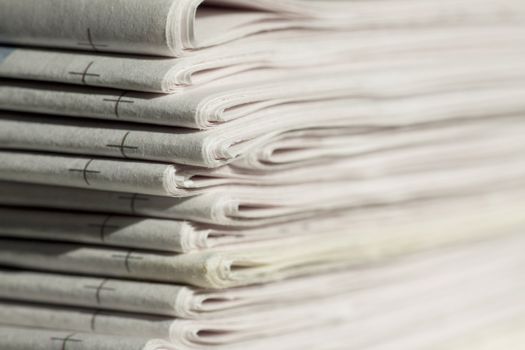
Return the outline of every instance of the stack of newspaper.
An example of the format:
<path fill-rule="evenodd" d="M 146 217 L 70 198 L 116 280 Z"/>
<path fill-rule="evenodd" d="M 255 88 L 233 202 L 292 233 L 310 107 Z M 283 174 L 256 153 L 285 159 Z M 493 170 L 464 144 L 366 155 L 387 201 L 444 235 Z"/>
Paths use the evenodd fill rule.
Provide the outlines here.
<path fill-rule="evenodd" d="M 518 348 L 525 343 L 525 255 L 525 118 L 525 3 L 520 0 L 365 0 L 351 1 L 257 0 L 0 0 L 0 348 L 89 350 L 248 349 L 487 349 Z"/>

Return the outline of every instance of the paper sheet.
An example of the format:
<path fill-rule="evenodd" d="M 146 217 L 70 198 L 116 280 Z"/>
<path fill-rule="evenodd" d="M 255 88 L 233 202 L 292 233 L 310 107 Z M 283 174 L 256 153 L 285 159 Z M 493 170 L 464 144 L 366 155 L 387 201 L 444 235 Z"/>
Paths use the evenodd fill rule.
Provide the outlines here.
<path fill-rule="evenodd" d="M 76 0 L 75 2 L 65 1 L 56 1 L 52 4 L 37 1 L 20 3 L 3 3 L 0 9 L 2 20 L 0 42 L 18 45 L 58 47 L 82 50 L 131 53 L 165 56 L 181 56 L 185 50 L 224 43 L 256 33 L 265 31 L 284 29 L 296 26 L 310 27 L 309 22 L 305 20 L 304 12 L 308 5 L 294 7 L 295 15 L 279 10 L 279 2 L 269 2 L 267 6 L 263 6 L 263 10 L 277 8 L 277 12 L 243 10 L 239 8 L 235 11 L 205 6 L 196 11 L 202 0 L 156 0 L 145 3 L 139 0 L 129 1 L 88 1 Z M 34 13 L 39 13 L 38 20 L 34 18 Z M 249 7 L 250 2 L 242 1 Z M 303 19 L 298 17 L 303 12 Z"/>
<path fill-rule="evenodd" d="M 525 323 L 524 310 L 485 303 L 485 305 L 468 309 L 467 322 L 456 313 L 442 314 L 431 319 L 421 331 L 424 336 L 405 335 L 401 336 L 401 343 L 395 343 L 393 348 L 387 344 L 369 344 L 361 349 L 373 350 L 377 349 L 388 350 L 403 348 L 412 350 L 419 349 L 444 350 L 468 348 L 472 346 L 485 350 L 498 350 L 502 348 L 514 348 L 521 345 L 523 338 L 522 328 Z M 49 342 L 63 342 L 67 338 L 67 346 L 75 345 L 75 349 L 86 350 L 96 349 L 115 350 L 139 349 L 144 350 L 173 350 L 180 348 L 161 340 L 144 340 L 127 338 L 124 342 L 123 337 L 99 335 L 100 334 L 62 332 L 53 330 L 0 326 L 0 345 L 8 348 L 13 346 L 22 350 L 48 349 Z M 319 349 L 330 350 L 346 350 L 357 336 L 354 332 L 349 332 L 349 326 L 345 324 L 304 330 L 300 332 L 271 338 L 263 338 L 253 342 L 243 343 L 226 347 L 213 347 L 220 350 L 233 349 L 244 349 L 248 346 L 255 350 L 262 350 L 278 346 L 286 350 L 301 350 L 308 346 L 314 346 Z M 450 340 L 443 342 L 444 337 Z M 486 315 L 492 312 L 492 316 Z M 58 343 L 59 347 L 64 343 Z"/>
<path fill-rule="evenodd" d="M 271 284 L 243 287 L 218 291 L 204 290 L 187 286 L 123 280 L 108 278 L 85 277 L 18 270 L 1 270 L 0 296 L 4 299 L 75 306 L 109 310 L 179 317 L 189 319 L 218 319 L 236 315 L 249 314 L 266 309 L 269 305 L 292 304 L 349 293 L 368 295 L 399 284 L 404 285 L 412 280 L 416 285 L 428 279 L 441 274 L 451 277 L 457 274 L 461 280 L 466 275 L 478 274 L 488 269 L 507 269 L 509 263 L 519 259 L 522 236 L 518 235 L 502 239 L 422 253 L 393 260 L 387 263 L 360 267 L 351 270 L 337 272 L 316 276 L 307 276 Z M 463 269 L 456 269 L 460 264 Z M 434 271 L 429 276 L 428 271 Z"/>
<path fill-rule="evenodd" d="M 447 57 L 439 58 L 433 53 L 422 60 L 417 58 L 381 69 L 359 70 L 343 64 L 292 71 L 285 69 L 265 69 L 253 70 L 228 77 L 216 82 L 191 88 L 181 93 L 164 95 L 75 86 L 4 80 L 0 84 L 0 108 L 16 111 L 55 114 L 71 117 L 84 117 L 117 121 L 123 121 L 201 129 L 213 127 L 228 121 L 243 119 L 267 118 L 280 107 L 279 113 L 292 114 L 285 107 L 291 103 L 325 103 L 338 98 L 352 98 L 358 101 L 355 111 L 362 114 L 373 114 L 389 108 L 388 100 L 394 97 L 416 96 L 421 97 L 435 93 L 471 92 L 484 88 L 502 88 L 501 97 L 507 93 L 503 88 L 521 87 L 525 78 L 525 68 L 522 49 L 518 45 L 509 55 L 493 51 L 475 52 L 461 56 L 456 52 L 449 52 Z M 385 108 L 367 102 L 377 100 L 387 103 Z M 281 121 L 297 124 L 292 115 Z M 326 115 L 334 114 L 327 105 L 323 111 Z M 312 106 L 300 111 L 311 111 Z"/>
<path fill-rule="evenodd" d="M 17 240 L 1 239 L 0 260 L 3 265 L 37 269 L 45 266 L 46 270 L 120 277 L 189 284 L 205 287 L 221 288 L 258 283 L 320 271 L 337 266 L 350 266 L 366 262 L 379 261 L 399 255 L 448 244 L 475 240 L 521 229 L 524 219 L 519 213 L 524 204 L 516 198 L 504 208 L 496 201 L 487 201 L 483 207 L 470 208 L 460 213 L 452 211 L 446 220 L 434 216 L 432 210 L 426 213 L 422 212 L 418 217 L 426 222 L 424 236 L 419 224 L 412 221 L 390 224 L 386 233 L 384 227 L 373 227 L 348 235 L 341 235 L 345 230 L 316 237 L 286 237 L 277 242 L 260 242 L 253 248 L 241 245 L 227 249 L 179 255 L 138 250 L 121 249 L 60 243 L 48 243 L 40 242 L 38 251 L 33 250 L 34 244 Z"/>
<path fill-rule="evenodd" d="M 129 56 L 84 52 L 75 52 L 6 46 L 0 46 L 0 77 L 43 81 L 162 93 L 179 93 L 191 85 L 198 86 L 252 69 L 269 67 L 293 70 L 322 65 L 338 64 L 344 62 L 355 71 L 390 66 L 394 63 L 421 60 L 431 53 L 435 56 L 452 51 L 460 53 L 490 49 L 504 51 L 519 47 L 524 37 L 522 26 L 495 25 L 458 28 L 422 28 L 416 32 L 406 29 L 360 32 L 324 32 L 310 31 L 270 32 L 256 38 L 250 37 L 240 41 L 202 50 L 180 58 L 153 58 L 146 56 Z"/>
<path fill-rule="evenodd" d="M 30 2 L 1 4 L 2 21 L 0 43 L 20 45 L 56 47 L 95 51 L 134 53 L 167 56 L 179 56 L 188 50 L 216 45 L 266 31 L 296 28 L 332 28 L 345 27 L 355 29 L 386 27 L 408 27 L 441 24 L 488 23 L 504 19 L 506 23 L 522 19 L 525 13 L 523 3 L 518 0 L 461 0 L 449 0 L 431 3 L 421 3 L 405 0 L 384 3 L 379 6 L 365 2 L 289 1 L 269 1 L 259 2 L 255 5 L 249 1 L 212 1 L 211 5 L 235 5 L 236 10 L 204 5 L 197 10 L 202 0 L 156 0 L 144 4 L 141 0 L 127 1 L 97 1 L 77 0 L 73 2 L 65 0 L 49 4 L 34 0 Z M 34 13 L 39 13 L 37 21 Z"/>
<path fill-rule="evenodd" d="M 525 148 L 525 144 L 520 136 L 525 126 L 518 118 L 499 118 L 496 124 L 491 120 L 454 129 L 453 134 L 447 135 L 448 129 L 440 130 L 427 129 L 427 134 L 440 136 L 440 132 L 451 138 L 443 142 L 433 142 L 430 136 L 423 144 L 392 151 L 377 152 L 366 157 L 346 158 L 330 162 L 333 172 L 325 173 L 326 163 L 307 167 L 265 173 L 244 171 L 228 166 L 213 170 L 158 163 L 88 157 L 66 156 L 27 152 L 0 151 L 0 180 L 27 182 L 156 195 L 191 196 L 226 187 L 248 192 L 252 186 L 265 186 L 302 185 L 306 187 L 325 182 L 358 182 L 362 184 L 368 180 L 376 181 L 380 178 L 416 173 L 421 177 L 435 170 L 446 172 L 448 168 L 454 171 L 468 166 L 474 169 L 516 158 L 515 168 L 519 169 L 519 150 Z M 23 128 L 24 134 L 33 139 L 32 144 L 28 138 L 23 141 L 31 148 L 46 149 L 59 152 L 61 148 L 73 149 L 69 140 L 80 143 L 79 154 L 85 145 L 91 145 L 98 139 L 103 138 L 97 143 L 104 143 L 104 135 L 85 130 L 86 141 L 74 136 L 65 128 L 49 128 L 49 135 L 40 143 L 32 132 L 40 127 L 40 133 L 47 134 L 39 123 L 27 124 L 31 127 Z M 143 148 L 152 150 L 152 159 L 156 159 L 154 152 L 159 148 L 157 143 L 169 143 L 163 140 L 149 141 L 156 139 L 145 134 L 140 138 L 144 143 Z M 9 138 L 22 123 L 14 121 L 4 132 Z M 127 133 L 124 137 L 128 144 L 113 142 L 116 147 L 129 147 L 135 141 Z M 512 128 L 501 125 L 503 121 L 513 124 Z M 349 150 L 355 140 L 350 139 Z M 18 145 L 7 141 L 15 149 Z M 143 153 L 144 159 L 150 159 L 147 154 Z M 404 141 L 410 144 L 411 140 L 407 137 Z M 419 137 L 426 137 L 423 132 Z M 434 162 L 428 163 L 430 157 Z"/>
<path fill-rule="evenodd" d="M 343 322 L 360 321 L 354 326 L 359 329 L 365 329 L 365 325 L 375 323 L 375 332 L 388 334 L 397 328 L 398 324 L 393 322 L 395 318 L 409 323 L 425 316 L 438 314 L 446 310 L 460 310 L 504 296 L 516 297 L 525 287 L 522 281 L 517 277 L 523 272 L 523 262 L 518 253 L 509 258 L 497 260 L 492 264 L 486 261 L 483 268 L 476 266 L 474 270 L 434 271 L 432 276 L 422 281 L 407 281 L 372 290 L 359 290 L 324 299 L 309 300 L 299 304 L 289 304 L 286 310 L 277 308 L 213 319 L 189 320 L 173 319 L 166 317 L 139 315 L 83 309 L 9 302 L 1 302 L 0 314 L 11 317 L 2 317 L 4 323 L 21 326 L 32 326 L 43 324 L 50 328 L 75 331 L 119 335 L 134 334 L 145 338 L 154 337 L 165 339 L 184 348 L 192 348 L 204 345 L 227 345 L 292 331 L 322 326 L 335 321 Z M 365 340 L 367 336 L 361 336 L 356 342 Z M 479 291 L 480 286 L 492 286 Z"/>
<path fill-rule="evenodd" d="M 0 207 L 0 214 L 5 218 L 0 224 L 0 236 L 15 238 L 46 240 L 58 240 L 66 242 L 84 243 L 114 247 L 133 248 L 182 253 L 213 248 L 227 247 L 270 240 L 276 240 L 288 237 L 299 237 L 320 235 L 349 227 L 355 230 L 377 226 L 387 225 L 392 220 L 410 219 L 416 213 L 419 206 L 431 208 L 436 215 L 447 217 L 449 208 L 452 204 L 457 205 L 469 206 L 497 195 L 484 193 L 473 193 L 462 197 L 457 195 L 424 199 L 381 205 L 343 210 L 336 210 L 300 220 L 289 220 L 267 226 L 253 227 L 233 223 L 229 226 L 219 226 L 215 223 L 202 223 L 110 214 L 92 214 L 84 212 L 73 212 Z"/>
<path fill-rule="evenodd" d="M 302 187 L 306 189 L 317 184 L 318 193 L 325 191 L 328 197 L 332 196 L 332 188 L 339 186 L 343 188 L 360 185 L 371 193 L 375 193 L 373 185 L 383 188 L 392 183 L 392 191 L 397 190 L 394 181 L 399 181 L 398 188 L 413 183 L 416 191 L 418 182 L 427 181 L 439 183 L 449 168 L 451 178 L 463 176 L 470 173 L 484 175 L 483 172 L 493 171 L 496 177 L 500 172 L 504 178 L 509 169 L 500 169 L 503 163 L 514 162 L 514 169 L 509 171 L 515 174 L 523 173 L 525 166 L 513 152 L 523 149 L 519 144 L 509 142 L 499 143 L 509 147 L 515 146 L 510 150 L 495 150 L 488 147 L 479 147 L 488 151 L 479 159 L 464 156 L 456 159 L 446 159 L 447 153 L 432 152 L 422 149 L 419 155 L 403 154 L 399 157 L 391 156 L 378 157 L 378 163 L 372 162 L 376 159 L 368 159 L 362 163 L 341 161 L 340 168 L 342 173 L 331 178 L 321 173 L 317 177 L 313 176 L 300 182 L 293 183 L 293 175 L 301 175 L 301 170 L 284 172 L 284 179 L 259 179 L 256 175 L 234 176 L 210 174 L 208 180 L 199 181 L 185 180 L 184 176 L 178 176 L 176 168 L 169 165 L 108 160 L 102 159 L 53 156 L 16 152 L 0 152 L 1 162 L 0 179 L 8 181 L 16 180 L 22 182 L 69 186 L 99 190 L 112 190 L 150 195 L 184 197 L 202 194 L 231 191 L 243 194 L 265 187 L 271 192 Z M 410 162 L 423 161 L 429 157 L 436 157 L 437 162 L 430 165 L 414 165 Z M 189 177 L 200 178 L 198 173 L 189 173 Z M 344 193 L 352 193 L 352 189 L 340 190 Z M 387 176 L 388 180 L 382 180 L 381 176 Z M 438 171 L 440 176 L 435 176 L 434 171 Z M 381 159 L 386 163 L 380 164 Z"/>
<path fill-rule="evenodd" d="M 201 132 L 178 129 L 170 130 L 116 123 L 100 123 L 3 112 L 0 119 L 0 145 L 4 148 L 60 152 L 112 157 L 151 160 L 208 167 L 217 167 L 253 153 L 260 154 L 264 148 L 271 147 L 273 142 L 279 142 L 289 134 L 318 127 L 322 129 L 339 127 L 337 133 L 358 133 L 364 126 L 369 128 L 360 132 L 365 134 L 384 128 L 407 127 L 427 124 L 430 128 L 456 121 L 471 120 L 477 122 L 482 118 L 492 117 L 496 121 L 522 112 L 525 108 L 525 92 L 521 86 L 497 89 L 484 89 L 467 93 L 459 92 L 372 102 L 367 100 L 341 99 L 323 102 L 315 102 L 278 106 Z M 341 140 L 343 147 L 339 144 L 332 148 L 336 155 L 351 151 L 355 146 L 347 147 L 343 143 L 353 143 L 352 138 L 345 137 Z M 328 114 L 321 121 L 318 116 L 318 107 Z M 450 102 L 446 105 L 441 104 L 444 97 Z M 349 104 L 354 105 L 352 109 L 347 108 Z M 281 115 L 288 115 L 285 121 Z M 327 143 L 332 137 L 325 137 Z"/>
<path fill-rule="evenodd" d="M 303 184 L 272 187 L 263 187 L 253 186 L 246 189 L 225 186 L 220 190 L 208 191 L 204 194 L 185 198 L 175 198 L 145 195 L 134 193 L 111 192 L 17 183 L 11 183 L 0 186 L 0 203 L 4 205 L 57 208 L 120 214 L 126 214 L 175 219 L 182 219 L 221 225 L 254 226 L 288 221 L 292 219 L 307 218 L 313 213 L 318 214 L 346 208 L 355 208 L 414 200 L 425 198 L 455 196 L 476 193 L 485 193 L 504 188 L 518 190 L 522 187 L 523 167 L 506 167 L 508 160 L 500 159 L 501 164 L 494 161 L 484 165 L 464 168 L 441 170 L 434 170 L 421 177 L 418 173 L 410 175 L 354 181 L 355 186 L 349 186 L 350 182 L 334 182 L 320 183 L 316 185 L 316 196 L 312 197 Z M 518 164 L 519 158 L 512 162 Z M 75 200 L 81 197 L 83 201 Z"/>

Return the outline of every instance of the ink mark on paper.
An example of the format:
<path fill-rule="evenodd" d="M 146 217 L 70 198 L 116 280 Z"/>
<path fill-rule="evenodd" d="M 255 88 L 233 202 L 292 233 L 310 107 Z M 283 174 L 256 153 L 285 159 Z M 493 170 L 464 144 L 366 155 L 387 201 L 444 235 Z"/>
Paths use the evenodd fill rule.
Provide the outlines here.
<path fill-rule="evenodd" d="M 97 49 L 102 48 L 107 48 L 108 46 L 109 45 L 101 44 L 97 44 L 94 42 L 90 28 L 87 28 L 87 42 L 78 42 L 77 45 L 82 46 L 88 46 L 94 51 L 100 51 Z"/>
<path fill-rule="evenodd" d="M 115 291 L 115 288 L 105 287 L 105 284 L 110 280 L 106 278 L 107 279 L 103 279 L 99 285 L 86 285 L 83 287 L 87 289 L 91 289 L 95 290 L 95 296 L 97 303 L 97 305 L 100 305 L 101 301 L 101 292 L 104 291 Z"/>
<path fill-rule="evenodd" d="M 51 337 L 51 340 L 54 341 L 60 341 L 61 343 L 61 350 L 67 350 L 67 347 L 69 343 L 80 343 L 83 341 L 80 339 L 76 339 L 73 337 L 77 334 L 76 333 L 72 333 L 64 337 Z"/>
<path fill-rule="evenodd" d="M 133 194 L 130 196 L 119 196 L 118 199 L 130 200 L 130 209 L 132 214 L 136 214 L 136 201 L 149 201 L 149 198 L 144 196 L 140 196 L 139 194 Z"/>
<path fill-rule="evenodd" d="M 132 254 L 136 251 L 132 249 L 128 251 L 127 254 L 113 254 L 111 257 L 115 259 L 123 259 L 126 270 L 128 273 L 131 272 L 130 264 L 130 260 L 137 260 L 135 261 L 141 260 L 144 258 L 142 257 L 132 256 Z"/>
<path fill-rule="evenodd" d="M 90 185 L 90 183 L 88 179 L 88 174 L 99 174 L 100 172 L 101 171 L 89 170 L 88 169 L 90 165 L 94 160 L 95 159 L 91 159 L 87 161 L 83 169 L 74 169 L 76 168 L 69 169 L 68 168 L 69 172 L 77 172 L 82 173 L 83 178 L 85 182 L 89 187 Z"/>
<path fill-rule="evenodd" d="M 137 150 L 138 148 L 139 147 L 131 146 L 126 146 L 125 144 L 126 140 L 130 133 L 129 131 L 125 133 L 125 134 L 121 140 L 120 144 L 117 145 L 113 144 L 108 144 L 105 146 L 113 148 L 118 148 L 120 151 L 121 155 L 125 158 L 130 158 L 126 155 L 125 150 Z"/>
<path fill-rule="evenodd" d="M 133 100 L 125 99 L 124 98 L 127 93 L 127 91 L 124 91 L 118 98 L 114 99 L 107 98 L 103 99 L 103 101 L 108 102 L 113 102 L 115 103 L 114 108 L 114 113 L 117 118 L 119 118 L 120 117 L 119 112 L 119 107 L 121 103 L 125 103 L 132 104 L 135 102 Z"/>
<path fill-rule="evenodd" d="M 101 311 L 99 310 L 95 310 L 91 318 L 90 324 L 90 328 L 94 333 L 95 329 L 96 321 L 96 317 L 98 316 Z"/>
<path fill-rule="evenodd" d="M 120 226 L 114 225 L 109 225 L 109 222 L 113 215 L 109 215 L 107 216 L 106 216 L 101 224 L 88 224 L 88 227 L 98 228 L 99 230 L 100 240 L 101 242 L 105 242 L 106 229 L 113 229 L 115 230 L 120 228 Z"/>
<path fill-rule="evenodd" d="M 96 78 L 100 77 L 100 74 L 90 73 L 89 72 L 89 71 L 91 67 L 94 63 L 94 61 L 91 61 L 82 72 L 76 72 L 72 71 L 68 72 L 68 74 L 73 75 L 81 76 L 81 82 L 85 85 L 87 85 L 86 77 L 96 77 Z"/>

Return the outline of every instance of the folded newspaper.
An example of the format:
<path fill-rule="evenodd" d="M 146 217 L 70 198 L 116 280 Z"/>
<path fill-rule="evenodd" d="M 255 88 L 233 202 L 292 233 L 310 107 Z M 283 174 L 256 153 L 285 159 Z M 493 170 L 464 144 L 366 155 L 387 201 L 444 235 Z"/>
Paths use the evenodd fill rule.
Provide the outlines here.
<path fill-rule="evenodd" d="M 0 0 L 0 349 L 33 350 L 201 350 L 270 349 L 377 350 L 520 349 L 525 343 L 524 255 L 525 205 L 525 4 L 519 0 L 379 0 L 375 1 L 295 0 L 24 0 Z"/>
<path fill-rule="evenodd" d="M 27 344 L 52 341 L 54 345 L 68 344 L 68 339 L 73 339 L 83 348 L 90 349 L 99 341 L 113 349 L 165 349 L 169 347 L 194 349 L 263 348 L 277 344 L 285 348 L 298 349 L 307 341 L 351 344 L 350 349 L 367 348 L 389 349 L 395 344 L 409 342 L 411 350 L 423 345 L 446 350 L 448 342 L 465 341 L 471 333 L 502 327 L 521 326 L 525 311 L 520 299 L 525 287 L 520 276 L 523 272 L 523 256 L 520 251 L 524 235 L 518 235 L 501 240 L 495 245 L 490 242 L 473 244 L 468 248 L 450 248 L 437 254 L 414 256 L 391 264 L 316 278 L 312 277 L 284 282 L 280 289 L 269 285 L 263 292 L 258 288 L 241 288 L 222 293 L 201 291 L 192 298 L 190 292 L 183 298 L 180 289 L 165 285 L 149 284 L 134 286 L 135 282 L 70 277 L 55 275 L 6 271 L 2 274 L 11 284 L 12 301 L 2 303 L 1 312 L 9 326 L 0 328 L 10 336 L 1 338 L 2 344 L 27 348 Z M 76 291 L 79 302 L 84 304 L 88 298 L 105 303 L 106 310 L 80 308 L 20 302 L 24 297 L 56 303 L 59 293 L 70 299 Z M 186 319 L 165 315 L 174 307 L 186 307 L 208 298 L 218 301 L 217 311 L 206 307 L 199 316 Z M 124 313 L 107 309 L 109 305 L 119 305 L 130 311 L 135 299 L 143 309 L 140 300 L 144 299 L 157 301 L 151 305 L 163 308 L 163 313 L 145 314 Z M 340 289 L 305 291 L 332 280 Z M 87 287 L 96 286 L 102 282 L 103 286 L 97 298 L 93 298 L 94 291 Z M 285 290 L 294 296 L 291 300 L 281 299 Z M 239 306 L 229 301 L 236 296 L 245 305 Z M 340 285 L 342 278 L 350 282 L 347 286 Z M 68 282 L 74 290 L 66 292 L 66 288 Z M 502 300 L 517 303 L 511 307 Z M 457 269 L 458 264 L 465 264 L 465 269 Z M 272 334 L 269 338 L 261 337 L 262 334 Z M 32 327 L 48 329 L 33 331 Z M 310 302 L 304 303 L 303 297 L 307 297 Z"/>

